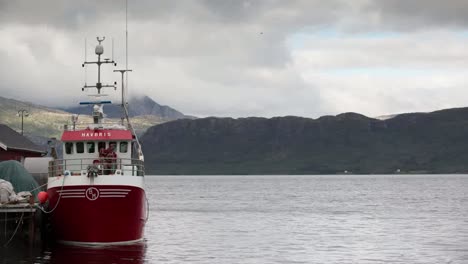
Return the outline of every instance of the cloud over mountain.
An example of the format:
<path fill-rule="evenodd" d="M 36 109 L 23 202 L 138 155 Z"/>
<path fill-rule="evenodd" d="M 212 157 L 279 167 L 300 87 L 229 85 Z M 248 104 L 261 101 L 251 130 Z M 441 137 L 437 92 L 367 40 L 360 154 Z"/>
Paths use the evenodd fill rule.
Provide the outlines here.
<path fill-rule="evenodd" d="M 312 117 L 349 111 L 361 112 L 371 116 L 400 112 L 433 110 L 448 107 L 462 106 L 468 94 L 462 86 L 466 81 L 464 72 L 468 51 L 465 47 L 468 3 L 464 1 L 390 1 L 368 0 L 346 1 L 342 0 L 322 1 L 216 1 L 212 0 L 172 1 L 148 1 L 129 2 L 129 67 L 135 71 L 129 74 L 130 94 L 147 94 L 161 103 L 173 106 L 185 113 L 201 116 L 253 116 L 300 115 Z M 105 35 L 106 56 L 111 57 L 111 38 L 114 37 L 114 57 L 119 63 L 118 69 L 125 65 L 125 1 L 23 1 L 0 1 L 0 61 L 1 92 L 4 96 L 37 102 L 42 104 L 65 105 L 81 100 L 77 96 L 85 97 L 80 88 L 86 78 L 80 63 L 84 60 L 84 39 L 87 39 L 88 59 L 92 59 L 95 37 Z M 121 78 L 108 67 L 103 74 L 103 79 L 110 83 Z M 95 81 L 95 68 L 87 67 L 86 80 L 89 84 Z M 120 97 L 118 90 L 113 98 Z"/>

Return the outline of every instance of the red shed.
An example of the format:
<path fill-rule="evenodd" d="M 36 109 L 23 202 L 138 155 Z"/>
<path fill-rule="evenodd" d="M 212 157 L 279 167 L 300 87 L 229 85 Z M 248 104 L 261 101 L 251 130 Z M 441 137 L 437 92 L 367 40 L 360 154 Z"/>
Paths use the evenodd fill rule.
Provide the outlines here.
<path fill-rule="evenodd" d="M 43 149 L 32 142 L 29 139 L 18 133 L 6 125 L 0 123 L 0 161 L 9 160 L 15 160 L 23 162 L 25 157 L 39 157 L 44 156 L 47 152 Z"/>

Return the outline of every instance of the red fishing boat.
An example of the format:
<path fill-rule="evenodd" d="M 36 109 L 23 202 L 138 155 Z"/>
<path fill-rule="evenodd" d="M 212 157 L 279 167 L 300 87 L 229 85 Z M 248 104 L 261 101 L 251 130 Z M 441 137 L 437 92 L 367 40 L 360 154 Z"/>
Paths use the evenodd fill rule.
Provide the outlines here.
<path fill-rule="evenodd" d="M 112 85 L 102 85 L 101 80 L 101 66 L 105 64 L 116 64 L 113 59 L 101 59 L 104 49 L 101 43 L 105 38 L 97 38 L 99 43 L 95 50 L 97 61 L 84 63 L 83 67 L 89 64 L 96 64 L 98 69 L 98 79 L 96 85 L 90 86 L 86 85 L 81 89 L 96 89 L 98 93 L 91 96 L 97 101 L 81 102 L 82 105 L 93 105 L 92 112 L 92 124 L 77 124 L 77 115 L 72 118 L 73 125 L 64 129 L 61 139 L 63 146 L 63 158 L 54 160 L 50 165 L 47 191 L 49 199 L 48 209 L 53 237 L 59 242 L 71 244 L 110 245 L 115 244 L 127 244 L 137 242 L 143 239 L 144 227 L 147 217 L 147 202 L 144 187 L 144 160 L 139 141 L 128 116 L 127 104 L 124 99 L 124 76 L 128 70 L 116 70 L 122 73 L 122 119 L 114 123 L 107 123 L 103 109 L 105 105 L 112 102 L 102 100 L 101 88 L 116 88 L 116 82 Z"/>

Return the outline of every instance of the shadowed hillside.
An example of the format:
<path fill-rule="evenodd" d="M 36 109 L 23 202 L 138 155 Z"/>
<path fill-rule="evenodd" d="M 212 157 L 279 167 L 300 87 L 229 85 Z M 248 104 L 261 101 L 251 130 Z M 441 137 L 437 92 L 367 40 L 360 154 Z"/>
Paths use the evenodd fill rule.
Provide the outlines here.
<path fill-rule="evenodd" d="M 142 138 L 148 174 L 331 174 L 347 172 L 358 173 L 393 173 L 399 171 L 403 173 L 447 173 L 468 172 L 468 108 L 458 108 L 426 113 L 401 114 L 386 120 L 379 120 L 353 113 L 349 113 L 312 119 L 298 117 L 256 118 L 206 118 L 195 120 L 178 120 L 151 127 Z"/>

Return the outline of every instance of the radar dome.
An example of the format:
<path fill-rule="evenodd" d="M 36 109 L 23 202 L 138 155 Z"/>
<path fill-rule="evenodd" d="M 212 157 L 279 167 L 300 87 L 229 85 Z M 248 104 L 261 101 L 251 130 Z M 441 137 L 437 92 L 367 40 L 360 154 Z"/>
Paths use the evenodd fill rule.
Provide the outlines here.
<path fill-rule="evenodd" d="M 104 51 L 104 49 L 102 45 L 97 45 L 95 49 L 95 53 L 98 55 L 102 55 Z"/>

